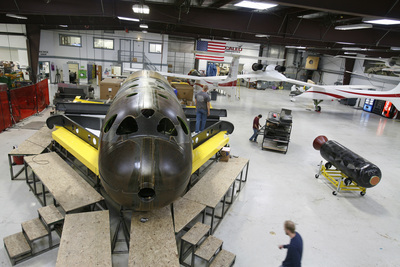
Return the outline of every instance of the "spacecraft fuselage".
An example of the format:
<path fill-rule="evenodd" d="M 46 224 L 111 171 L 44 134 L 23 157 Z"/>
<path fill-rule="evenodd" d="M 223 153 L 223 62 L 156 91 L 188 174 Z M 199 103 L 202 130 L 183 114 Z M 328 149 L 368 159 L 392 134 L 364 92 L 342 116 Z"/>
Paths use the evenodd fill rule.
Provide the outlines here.
<path fill-rule="evenodd" d="M 146 211 L 166 206 L 184 194 L 190 179 L 192 168 L 192 141 L 190 132 L 184 112 L 173 90 L 164 77 L 154 71 L 138 71 L 130 76 L 123 84 L 115 97 L 105 118 L 100 136 L 99 155 L 99 171 L 102 184 L 108 195 L 116 202 L 122 206 L 138 211 Z"/>
<path fill-rule="evenodd" d="M 376 186 L 380 182 L 382 174 L 379 168 L 374 164 L 359 155 L 348 149 L 348 148 L 333 140 L 329 140 L 324 136 L 319 136 L 313 141 L 313 146 L 316 150 L 320 150 L 321 156 L 346 175 L 357 183 L 360 187 L 370 188 Z"/>

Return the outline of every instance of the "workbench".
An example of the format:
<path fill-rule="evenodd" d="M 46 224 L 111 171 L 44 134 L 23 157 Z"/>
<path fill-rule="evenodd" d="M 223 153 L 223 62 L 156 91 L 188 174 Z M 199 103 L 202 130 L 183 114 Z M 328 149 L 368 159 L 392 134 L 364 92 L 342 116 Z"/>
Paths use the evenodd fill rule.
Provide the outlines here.
<path fill-rule="evenodd" d="M 68 213 L 84 207 L 90 206 L 105 199 L 93 188 L 71 167 L 55 152 L 48 153 L 25 157 L 26 168 L 29 167 L 32 169 L 32 180 L 28 179 L 28 175 L 26 178 L 27 183 L 39 201 L 43 206 L 47 206 L 46 195 L 46 188 L 53 197 L 54 201 L 58 203 L 65 212 Z M 41 193 L 38 193 L 37 184 L 41 184 L 42 188 Z"/>
<path fill-rule="evenodd" d="M 47 149 L 52 142 L 52 130 L 46 126 L 43 127 L 30 137 L 19 145 L 18 147 L 11 150 L 8 154 L 8 158 L 10 170 L 11 180 L 15 179 L 24 171 L 24 167 L 16 173 L 18 174 L 14 174 L 14 166 L 17 165 L 13 157 L 20 157 L 22 163 L 22 157 L 32 155 L 36 155 L 41 153 Z"/>
<path fill-rule="evenodd" d="M 218 162 L 214 164 L 200 180 L 197 184 L 196 184 L 182 197 L 184 198 L 204 205 L 211 210 L 211 235 L 218 225 L 230 206 L 234 202 L 235 188 L 235 184 L 237 180 L 240 183 L 237 192 L 239 192 L 243 182 L 247 181 L 247 173 L 249 164 L 249 160 L 244 158 L 232 158 L 227 162 Z M 222 202 L 222 209 L 220 215 L 215 215 L 215 210 L 220 202 Z M 214 226 L 215 217 L 219 219 L 218 223 Z M 246 167 L 246 174 L 243 180 L 243 172 Z M 230 190 L 230 202 L 227 198 Z M 240 178 L 238 178 L 240 174 Z"/>

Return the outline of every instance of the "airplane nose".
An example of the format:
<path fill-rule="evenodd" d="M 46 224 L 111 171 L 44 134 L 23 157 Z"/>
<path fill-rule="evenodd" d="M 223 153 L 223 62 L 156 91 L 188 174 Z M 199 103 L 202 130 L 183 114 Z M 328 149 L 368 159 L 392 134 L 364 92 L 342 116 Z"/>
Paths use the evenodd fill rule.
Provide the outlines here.
<path fill-rule="evenodd" d="M 147 210 L 156 207 L 161 207 L 169 204 L 178 197 L 182 195 L 186 187 L 191 172 L 190 167 L 190 158 L 188 158 L 181 147 L 175 142 L 164 139 L 152 137 L 144 137 L 125 140 L 111 146 L 104 147 L 101 151 L 99 162 L 101 179 L 108 194 L 120 205 L 133 207 L 134 210 Z"/>

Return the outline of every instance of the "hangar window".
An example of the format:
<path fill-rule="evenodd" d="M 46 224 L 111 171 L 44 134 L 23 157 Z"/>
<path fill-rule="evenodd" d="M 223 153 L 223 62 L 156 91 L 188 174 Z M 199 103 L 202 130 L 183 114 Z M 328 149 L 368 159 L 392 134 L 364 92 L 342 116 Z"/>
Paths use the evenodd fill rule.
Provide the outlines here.
<path fill-rule="evenodd" d="M 134 133 L 138 131 L 138 126 L 136 120 L 132 117 L 126 117 L 120 124 L 116 132 L 118 134 L 116 135 L 121 135 L 130 134 Z"/>
<path fill-rule="evenodd" d="M 171 120 L 167 118 L 162 118 L 157 127 L 157 131 L 164 134 L 172 136 L 177 136 L 177 132 L 175 127 Z"/>
<path fill-rule="evenodd" d="M 158 85 L 157 85 L 158 88 L 164 90 L 166 89 L 162 86 Z"/>
<path fill-rule="evenodd" d="M 114 41 L 113 39 L 109 39 L 99 38 L 94 37 L 93 40 L 93 47 L 97 49 L 103 49 L 114 50 Z"/>
<path fill-rule="evenodd" d="M 134 84 L 130 86 L 128 87 L 131 88 L 138 86 L 138 84 Z"/>
<path fill-rule="evenodd" d="M 178 116 L 177 118 L 183 130 L 186 135 L 190 132 L 189 131 L 188 127 L 186 123 L 183 119 Z"/>
<path fill-rule="evenodd" d="M 66 35 L 60 34 L 59 37 L 59 41 L 61 46 L 67 46 L 82 47 L 81 36 Z"/>
<path fill-rule="evenodd" d="M 112 116 L 106 123 L 104 127 L 104 133 L 107 133 L 110 129 L 115 121 L 117 117 L 117 114 L 116 114 Z"/>
<path fill-rule="evenodd" d="M 162 52 L 162 44 L 158 43 L 149 43 L 149 53 L 156 53 L 161 54 Z"/>
<path fill-rule="evenodd" d="M 149 118 L 156 112 L 152 109 L 142 109 L 141 112 L 144 117 Z"/>

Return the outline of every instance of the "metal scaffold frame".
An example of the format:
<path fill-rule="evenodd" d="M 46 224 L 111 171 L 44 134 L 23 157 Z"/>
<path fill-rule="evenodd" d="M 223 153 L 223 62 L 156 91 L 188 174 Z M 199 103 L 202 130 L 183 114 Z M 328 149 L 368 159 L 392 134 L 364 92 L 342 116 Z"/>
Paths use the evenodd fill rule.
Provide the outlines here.
<path fill-rule="evenodd" d="M 326 162 L 324 165 L 322 160 L 319 165 L 318 164 L 319 170 L 318 172 L 315 176 L 315 178 L 319 178 L 320 174 L 321 175 L 327 179 L 336 189 L 331 193 L 336 196 L 338 192 L 343 191 L 359 191 L 361 196 L 364 196 L 366 193 L 366 188 L 357 185 L 357 183 L 350 178 L 345 174 L 339 170 L 335 169 L 329 169 L 333 166 L 330 162 Z"/>

